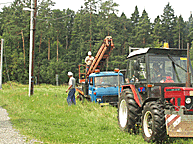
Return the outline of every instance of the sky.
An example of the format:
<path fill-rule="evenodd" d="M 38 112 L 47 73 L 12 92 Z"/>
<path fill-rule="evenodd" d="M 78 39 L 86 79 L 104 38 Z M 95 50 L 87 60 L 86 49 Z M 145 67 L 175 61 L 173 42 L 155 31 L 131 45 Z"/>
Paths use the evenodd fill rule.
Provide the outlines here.
<path fill-rule="evenodd" d="M 119 10 L 118 16 L 120 16 L 123 11 L 127 17 L 128 18 L 130 18 L 135 9 L 135 6 L 137 6 L 139 11 L 140 17 L 144 8 L 148 14 L 148 15 L 150 19 L 152 23 L 156 17 L 162 15 L 163 13 L 164 8 L 168 3 L 169 2 L 171 6 L 174 10 L 174 14 L 177 16 L 183 15 L 182 16 L 184 20 L 184 21 L 188 21 L 190 14 L 193 10 L 193 0 L 182 0 L 184 1 L 176 0 L 112 0 L 115 2 L 120 5 L 116 8 Z M 56 3 L 53 9 L 59 9 L 61 10 L 69 8 L 75 11 L 76 13 L 84 4 L 84 0 L 52 0 Z M 2 3 L 12 2 L 15 0 L 1 0 L 0 3 L 0 9 L 4 6 L 9 6 L 10 4 L 11 3 L 5 4 Z"/>

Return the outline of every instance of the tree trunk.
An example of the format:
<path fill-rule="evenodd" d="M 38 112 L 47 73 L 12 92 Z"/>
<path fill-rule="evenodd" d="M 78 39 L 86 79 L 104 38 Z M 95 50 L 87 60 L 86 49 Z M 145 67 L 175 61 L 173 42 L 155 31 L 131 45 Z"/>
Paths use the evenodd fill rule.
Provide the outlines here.
<path fill-rule="evenodd" d="M 57 62 L 58 60 L 58 43 L 59 45 L 58 34 L 57 36 Z"/>
<path fill-rule="evenodd" d="M 90 13 L 90 52 L 91 50 L 91 36 L 92 32 L 91 25 L 91 17 L 92 19 L 91 15 L 91 11 Z M 90 7 L 90 9 L 91 9 L 91 8 Z"/>
<path fill-rule="evenodd" d="M 66 35 L 66 50 L 68 47 L 68 35 Z"/>
<path fill-rule="evenodd" d="M 145 46 L 146 41 L 145 43 L 145 38 L 143 38 L 143 43 Z"/>
<path fill-rule="evenodd" d="M 21 29 L 21 33 L 23 42 L 23 48 L 24 60 L 24 68 L 25 66 L 25 51 L 24 38 L 23 31 Z"/>
<path fill-rule="evenodd" d="M 49 37 L 48 44 L 48 60 L 50 60 L 50 39 Z"/>
<path fill-rule="evenodd" d="M 179 50 L 180 48 L 180 44 L 181 46 L 180 41 L 180 27 L 179 30 Z"/>
<path fill-rule="evenodd" d="M 19 50 L 20 46 L 19 45 L 19 41 L 18 43 L 17 49 L 18 59 L 19 57 Z"/>
<path fill-rule="evenodd" d="M 40 82 L 39 84 L 40 77 L 40 60 L 38 55 L 38 81 L 37 79 L 38 83 L 39 86 Z M 42 39 L 42 34 L 41 32 L 40 38 L 39 51 L 39 56 L 40 54 L 41 47 Z"/>
<path fill-rule="evenodd" d="M 125 51 L 125 40 L 124 42 L 124 46 L 122 50 L 122 55 L 124 55 Z"/>

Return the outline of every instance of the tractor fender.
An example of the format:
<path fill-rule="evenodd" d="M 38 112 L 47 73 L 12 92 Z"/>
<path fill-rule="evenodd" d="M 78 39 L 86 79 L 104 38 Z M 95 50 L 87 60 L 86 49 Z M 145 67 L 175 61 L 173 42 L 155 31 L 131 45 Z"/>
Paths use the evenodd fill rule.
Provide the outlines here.
<path fill-rule="evenodd" d="M 156 101 L 160 98 L 147 98 L 143 103 L 141 108 L 143 109 L 144 105 L 148 102 Z"/>
<path fill-rule="evenodd" d="M 134 99 L 140 108 L 142 105 L 142 100 L 141 96 L 138 91 L 135 87 L 134 85 L 130 84 L 128 85 L 122 85 L 122 87 L 121 91 L 122 91 L 127 88 L 130 88 L 134 96 Z"/>

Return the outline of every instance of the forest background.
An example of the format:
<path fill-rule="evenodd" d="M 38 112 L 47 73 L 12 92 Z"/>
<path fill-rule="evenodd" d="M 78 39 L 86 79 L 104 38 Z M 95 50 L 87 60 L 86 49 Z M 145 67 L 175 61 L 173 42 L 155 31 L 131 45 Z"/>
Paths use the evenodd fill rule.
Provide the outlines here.
<path fill-rule="evenodd" d="M 57 10 L 52 10 L 52 6 L 56 3 L 50 0 L 40 0 L 38 4 L 36 21 L 35 44 L 35 49 L 34 74 L 37 84 L 45 83 L 50 84 L 56 84 L 56 74 L 59 74 L 59 84 L 63 84 L 68 82 L 67 72 L 71 70 L 78 81 L 78 65 L 83 63 L 88 51 L 91 50 L 93 56 L 95 56 L 105 37 L 108 35 L 112 36 L 115 46 L 115 48 L 108 60 L 108 63 L 105 70 L 112 70 L 115 68 L 126 69 L 126 58 L 129 53 L 129 47 L 141 47 L 139 48 L 150 47 L 158 48 L 162 47 L 164 42 L 168 42 L 170 47 L 170 48 L 187 49 L 187 43 L 190 43 L 192 54 L 193 26 L 193 19 L 191 14 L 188 21 L 184 21 L 182 16 L 175 16 L 174 11 L 169 2 L 163 9 L 163 13 L 155 19 L 153 23 L 151 23 L 145 8 L 141 14 L 140 14 L 137 6 L 129 19 L 123 12 L 120 17 L 116 14 L 118 4 L 114 3 L 113 0 L 108 0 L 104 2 L 100 0 L 85 0 L 84 6 L 82 6 L 80 10 L 76 12 L 69 9 Z M 2 8 L 4 9 L 0 13 L 0 39 L 4 39 L 3 82 L 7 82 L 9 79 L 24 84 L 28 84 L 29 73 L 29 51 L 30 29 L 30 11 L 24 11 L 23 8 L 31 6 L 31 0 L 15 0 L 10 6 Z M 191 60 L 193 60 L 193 56 L 191 54 Z"/>

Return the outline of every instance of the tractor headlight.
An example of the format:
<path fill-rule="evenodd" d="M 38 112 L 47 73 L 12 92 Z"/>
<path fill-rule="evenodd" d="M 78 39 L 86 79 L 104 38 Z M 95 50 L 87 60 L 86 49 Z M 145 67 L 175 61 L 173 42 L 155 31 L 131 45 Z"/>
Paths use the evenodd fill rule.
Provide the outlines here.
<path fill-rule="evenodd" d="M 101 98 L 96 98 L 97 103 L 98 102 L 101 102 Z"/>
<path fill-rule="evenodd" d="M 191 102 L 191 98 L 187 97 L 189 98 L 186 98 L 185 102 L 187 103 L 185 104 L 190 104 Z"/>

